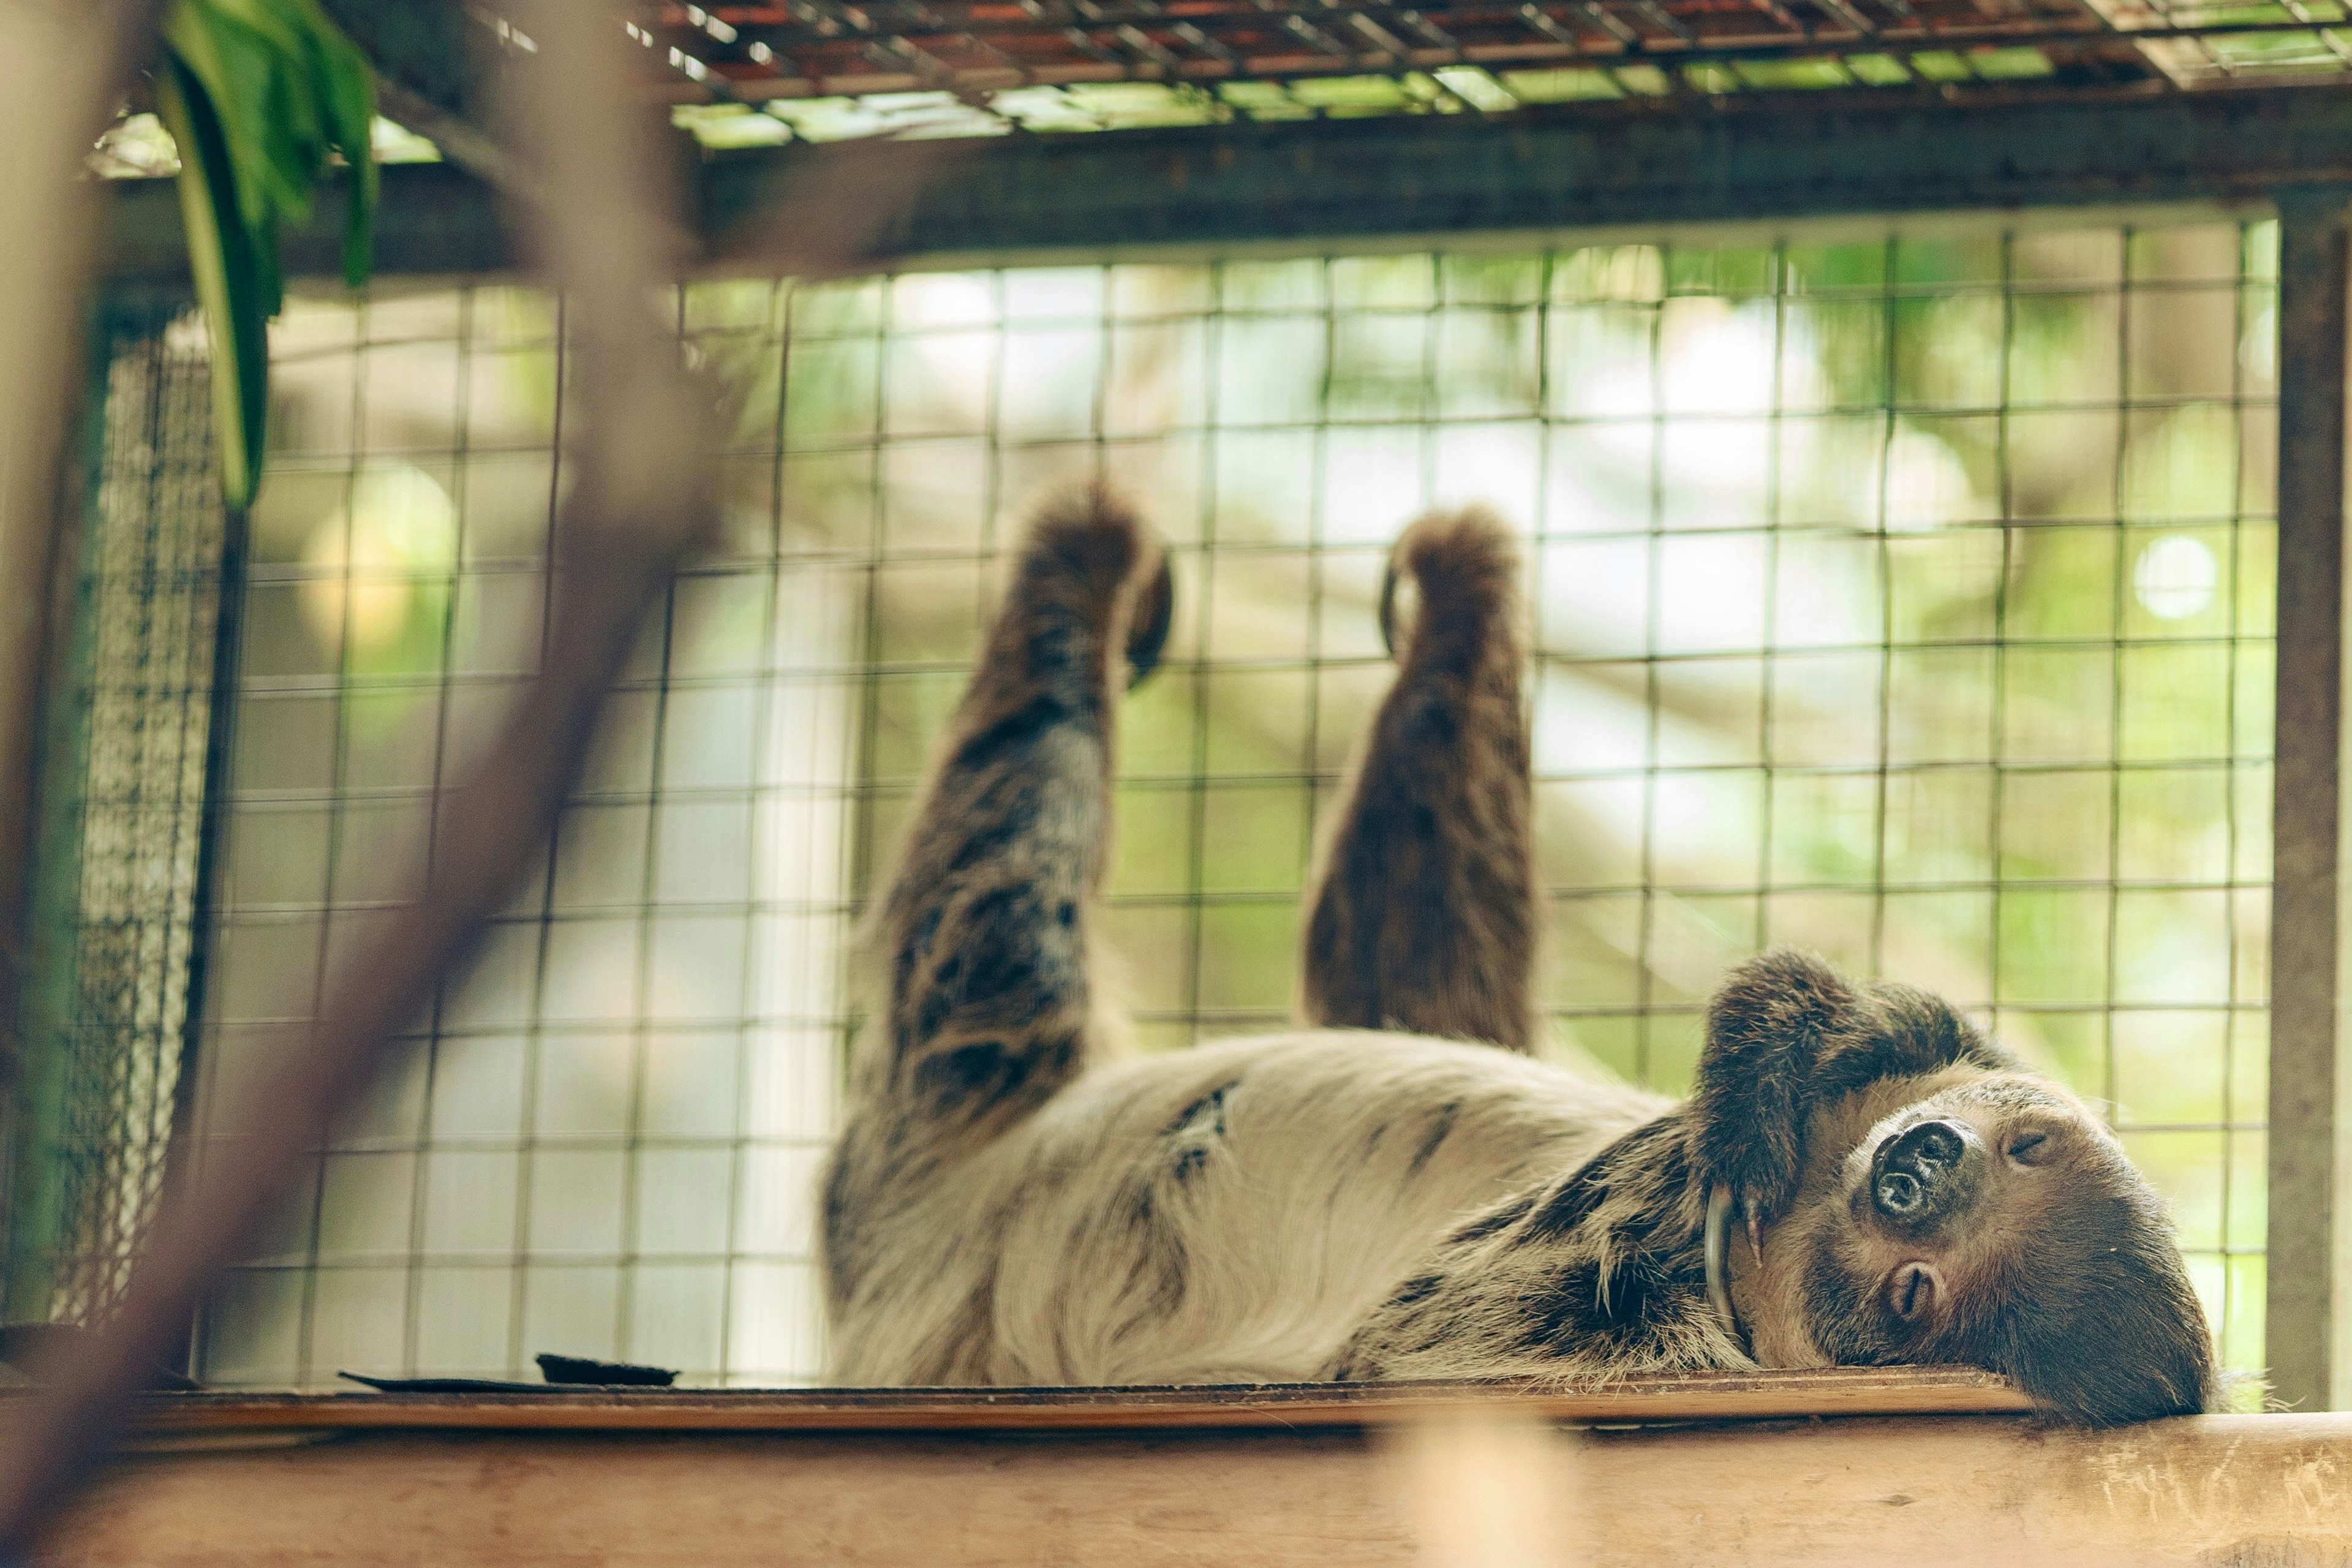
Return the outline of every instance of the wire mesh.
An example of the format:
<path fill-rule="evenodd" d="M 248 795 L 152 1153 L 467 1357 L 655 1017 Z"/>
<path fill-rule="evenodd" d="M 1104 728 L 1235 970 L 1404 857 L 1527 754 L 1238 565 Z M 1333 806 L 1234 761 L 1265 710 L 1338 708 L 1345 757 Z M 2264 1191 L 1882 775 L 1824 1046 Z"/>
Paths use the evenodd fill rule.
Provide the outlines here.
<path fill-rule="evenodd" d="M 1852 243 L 1680 244 L 919 275 L 816 289 L 708 283 L 678 295 L 678 328 L 732 390 L 718 438 L 729 531 L 641 651 L 538 883 L 423 1026 L 414 1070 L 343 1131 L 269 1249 L 236 1272 L 205 1314 L 200 1370 L 217 1383 L 318 1384 L 337 1372 L 514 1374 L 541 1350 L 657 1362 L 698 1381 L 807 1382 L 820 1371 L 813 1193 L 856 1010 L 845 957 L 852 924 L 966 673 L 1023 496 L 1055 476 L 1100 467 L 1147 497 L 1171 544 L 1181 604 L 1168 663 L 1125 708 L 1109 931 L 1143 1045 L 1164 1049 L 1286 1019 L 1308 845 L 1387 673 L 1371 611 L 1388 542 L 1424 502 L 1487 500 L 1528 533 L 1549 1051 L 1675 1089 L 1688 1081 L 1703 997 L 1726 963 L 1769 940 L 1946 992 L 2101 1104 L 2174 1205 L 2230 1363 L 2261 1362 L 2273 395 L 2273 226 L 2227 223 L 2057 233 L 1981 227 Z M 384 887 L 370 845 L 422 821 L 431 792 L 530 670 L 543 635 L 536 565 L 564 468 L 562 320 L 544 298 L 482 286 L 294 310 L 277 339 L 279 448 L 254 528 L 208 1094 L 236 1080 L 264 997 L 321 975 Z"/>
<path fill-rule="evenodd" d="M 105 1321 L 120 1296 L 157 1198 L 173 1132 L 199 962 L 205 780 L 225 529 L 210 443 L 208 366 L 201 331 L 181 306 L 121 304 L 102 313 L 102 459 L 88 519 L 71 649 L 52 731 L 68 758 L 59 810 L 71 855 L 47 867 L 26 1053 L 34 1103 L 18 1134 L 45 1147 L 37 1182 L 13 1199 L 11 1305 L 19 1312 L 82 1324 Z"/>
<path fill-rule="evenodd" d="M 1457 3 L 1443 6 L 1270 5 L 1263 0 L 1205 0 L 1172 8 L 1152 3 L 1003 5 L 904 0 L 853 7 L 814 0 L 792 5 L 644 6 L 629 33 L 666 64 L 672 95 L 688 102 L 682 121 L 713 142 L 833 137 L 919 125 L 931 134 L 1084 130 L 1401 113 L 1494 113 L 1562 102 L 1645 101 L 1790 91 L 1969 93 L 2036 85 L 2076 91 L 2134 84 L 2158 89 L 2341 79 L 2352 44 L 2342 5 L 2116 0 L 2038 0 L 1990 9 L 1964 0 L 1572 0 L 1572 4 Z"/>

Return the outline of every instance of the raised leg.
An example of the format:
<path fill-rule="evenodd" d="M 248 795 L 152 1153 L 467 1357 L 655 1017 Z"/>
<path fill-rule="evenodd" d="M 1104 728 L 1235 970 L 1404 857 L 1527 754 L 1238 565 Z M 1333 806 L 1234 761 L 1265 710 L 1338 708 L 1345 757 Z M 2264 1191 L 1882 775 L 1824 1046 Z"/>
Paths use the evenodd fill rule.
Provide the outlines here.
<path fill-rule="evenodd" d="M 1090 979 L 1091 911 L 1108 858 L 1116 694 L 1156 659 L 1168 626 L 1171 592 L 1164 559 L 1148 527 L 1126 500 L 1097 484 L 1057 494 L 1034 515 L 976 672 L 951 721 L 935 770 L 883 889 L 867 942 L 882 992 L 854 1059 L 850 1114 L 827 1190 L 826 1226 L 838 1287 L 851 1268 L 849 1233 L 943 1159 L 977 1145 L 1037 1108 L 1081 1070 L 1104 1004 Z"/>
<path fill-rule="evenodd" d="M 1530 841 L 1529 760 L 1520 683 L 1527 651 L 1519 603 L 1517 542 L 1490 512 L 1474 509 L 1423 517 L 1408 530 L 1394 550 L 1381 621 L 1401 667 L 1352 773 L 1318 868 L 1305 941 L 1304 1014 L 1315 1025 L 1399 1029 L 1528 1050 L 1536 1035 L 1529 992 L 1538 925 Z"/>

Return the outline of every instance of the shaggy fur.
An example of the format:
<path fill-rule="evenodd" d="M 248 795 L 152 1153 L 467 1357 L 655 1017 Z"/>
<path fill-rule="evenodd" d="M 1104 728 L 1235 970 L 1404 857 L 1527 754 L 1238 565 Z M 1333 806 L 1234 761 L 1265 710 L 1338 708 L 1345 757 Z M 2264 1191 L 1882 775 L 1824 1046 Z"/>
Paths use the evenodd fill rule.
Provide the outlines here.
<path fill-rule="evenodd" d="M 2023 1071 L 1942 1001 L 1899 985 L 1859 985 L 1802 953 L 1770 952 L 1738 969 L 1711 1005 L 1695 1095 L 1682 1103 L 1499 1049 L 1528 1045 L 1534 921 L 1518 668 L 1523 658 L 1508 537 L 1482 513 L 1427 519 L 1405 536 L 1395 562 L 1422 606 L 1324 858 L 1307 941 L 1307 1010 L 1327 1026 L 1128 1062 L 1108 1060 L 1118 1021 L 1097 988 L 1094 907 L 1110 842 L 1111 737 L 1120 665 L 1149 666 L 1168 617 L 1166 565 L 1129 505 L 1093 487 L 1067 493 L 1041 510 L 876 917 L 878 1006 L 854 1062 L 852 1106 L 826 1183 L 823 1224 L 835 1380 L 856 1384 L 1111 1384 L 1450 1376 L 1589 1381 L 1635 1371 L 1943 1360 L 2008 1372 L 2063 1418 L 2103 1423 L 2200 1409 L 2213 1396 L 2210 1343 L 2162 1208 L 2102 1126 L 2061 1089 Z M 1700 1241 L 1707 1194 L 1719 1184 L 1737 1194 L 1752 1243 L 1732 1248 L 1730 1328 L 1707 1305 Z"/>
<path fill-rule="evenodd" d="M 1529 837 L 1529 758 L 1519 683 L 1526 657 L 1515 552 L 1499 521 L 1475 510 L 1423 519 L 1400 540 L 1383 598 L 1384 624 L 1391 628 L 1399 583 L 1412 584 L 1419 602 L 1399 677 L 1368 734 L 1316 881 L 1306 940 L 1304 1016 L 1310 1024 L 1396 1030 L 1528 1050 L 1535 1034 L 1529 988 L 1538 925 Z M 1425 917 L 1433 909 L 1455 912 L 1457 920 L 1434 923 Z"/>

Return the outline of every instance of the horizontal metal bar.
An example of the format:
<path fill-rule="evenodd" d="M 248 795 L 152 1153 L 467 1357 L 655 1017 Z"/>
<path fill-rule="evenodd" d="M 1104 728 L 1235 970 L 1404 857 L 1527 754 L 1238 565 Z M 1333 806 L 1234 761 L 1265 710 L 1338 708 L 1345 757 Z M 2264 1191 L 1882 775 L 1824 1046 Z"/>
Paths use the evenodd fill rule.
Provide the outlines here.
<path fill-rule="evenodd" d="M 1952 105 L 1844 94 L 1666 106 L 1619 102 L 1493 117 L 1440 115 L 988 138 L 940 151 L 941 144 L 794 145 L 709 155 L 698 171 L 703 268 L 715 272 L 790 272 L 766 220 L 784 194 L 808 182 L 866 178 L 883 189 L 916 157 L 939 162 L 941 174 L 862 258 L 872 267 L 928 268 L 989 260 L 1060 260 L 1258 247 L 1393 247 L 1442 236 L 1538 234 L 1718 223 L 2093 205 L 2263 202 L 2281 187 L 2352 180 L 2352 93 L 2322 86 L 2099 99 L 2040 92 Z M 387 276 L 496 272 L 516 264 L 489 192 L 448 164 L 387 168 L 377 263 Z M 178 287 L 186 275 L 176 197 L 163 182 L 125 182 L 116 192 L 112 258 L 117 280 Z M 340 271 L 341 200 L 330 198 L 286 246 L 289 274 L 324 279 Z"/>

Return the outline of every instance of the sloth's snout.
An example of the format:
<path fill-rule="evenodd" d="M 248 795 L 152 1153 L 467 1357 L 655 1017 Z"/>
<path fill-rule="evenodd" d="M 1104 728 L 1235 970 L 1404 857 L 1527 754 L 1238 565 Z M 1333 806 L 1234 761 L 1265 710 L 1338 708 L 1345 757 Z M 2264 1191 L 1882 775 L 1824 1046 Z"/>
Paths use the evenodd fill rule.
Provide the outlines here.
<path fill-rule="evenodd" d="M 1870 1195 L 1875 1211 L 1908 1232 L 1927 1227 L 1964 1209 L 1972 1198 L 1986 1161 L 1981 1142 L 1964 1123 L 1935 1119 L 1916 1123 L 1889 1135 L 1873 1155 Z"/>

